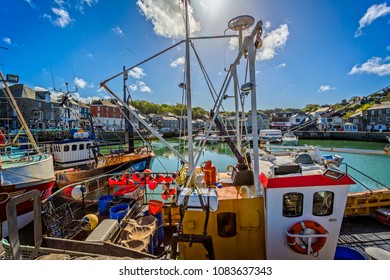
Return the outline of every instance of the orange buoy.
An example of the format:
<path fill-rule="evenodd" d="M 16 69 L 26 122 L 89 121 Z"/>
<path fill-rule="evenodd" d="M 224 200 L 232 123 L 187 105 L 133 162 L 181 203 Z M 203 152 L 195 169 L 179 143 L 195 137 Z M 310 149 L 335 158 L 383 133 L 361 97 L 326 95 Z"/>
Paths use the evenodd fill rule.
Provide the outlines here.
<path fill-rule="evenodd" d="M 201 167 L 204 174 L 204 180 L 207 186 L 208 185 L 214 185 L 216 182 L 216 167 L 213 165 L 211 160 L 207 160 L 209 161 L 204 162 L 202 166 Z"/>

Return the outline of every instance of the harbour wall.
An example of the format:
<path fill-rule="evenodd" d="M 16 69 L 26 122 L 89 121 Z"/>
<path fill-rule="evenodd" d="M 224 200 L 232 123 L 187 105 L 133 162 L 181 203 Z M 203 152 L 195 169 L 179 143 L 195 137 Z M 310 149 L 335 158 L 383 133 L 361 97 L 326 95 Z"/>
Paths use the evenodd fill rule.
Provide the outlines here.
<path fill-rule="evenodd" d="M 318 131 L 294 131 L 294 134 L 300 139 L 308 139 L 331 140 L 349 140 L 356 141 L 379 142 L 388 142 L 386 136 L 390 136 L 390 132 L 371 132 L 369 131 L 365 132 L 361 131 L 357 132 L 333 131 L 328 131 L 324 132 Z M 120 139 L 124 139 L 124 132 L 115 132 L 105 131 L 100 133 L 103 139 L 114 141 L 118 141 L 118 136 Z M 176 137 L 180 135 L 168 134 L 162 136 L 168 138 L 171 137 Z M 139 136 L 134 138 L 139 139 Z"/>
<path fill-rule="evenodd" d="M 360 131 L 356 132 L 334 131 L 325 132 L 317 131 L 294 131 L 294 134 L 300 139 L 307 139 L 330 140 L 349 140 L 356 141 L 379 142 L 388 142 L 386 136 L 390 136 L 390 132 L 375 132 L 365 131 L 367 132 Z"/>

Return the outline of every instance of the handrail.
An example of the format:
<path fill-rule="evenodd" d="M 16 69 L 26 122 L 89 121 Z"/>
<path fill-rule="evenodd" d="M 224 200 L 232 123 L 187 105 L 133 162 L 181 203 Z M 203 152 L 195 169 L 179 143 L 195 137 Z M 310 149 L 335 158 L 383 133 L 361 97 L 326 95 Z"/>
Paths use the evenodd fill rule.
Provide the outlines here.
<path fill-rule="evenodd" d="M 42 230 L 41 211 L 41 207 L 40 192 L 37 190 L 33 190 L 20 195 L 16 196 L 9 201 L 6 206 L 7 216 L 8 229 L 9 233 L 9 241 L 11 249 L 12 259 L 22 260 L 22 252 L 21 252 L 19 236 L 17 222 L 17 213 L 16 206 L 21 203 L 28 201 L 33 200 L 34 220 L 34 240 L 35 246 L 34 250 L 31 255 L 31 259 L 35 258 L 42 243 Z"/>
<path fill-rule="evenodd" d="M 387 186 L 377 180 L 362 172 L 357 169 L 346 163 L 341 163 L 341 164 L 346 166 L 346 173 L 353 179 L 363 186 L 365 188 L 370 191 L 373 191 L 363 183 L 358 180 L 350 175 L 351 174 L 348 174 L 348 168 L 349 168 L 353 170 L 362 175 L 371 180 L 377 184 L 380 185 L 385 188 L 389 190 L 390 190 L 390 187 Z"/>

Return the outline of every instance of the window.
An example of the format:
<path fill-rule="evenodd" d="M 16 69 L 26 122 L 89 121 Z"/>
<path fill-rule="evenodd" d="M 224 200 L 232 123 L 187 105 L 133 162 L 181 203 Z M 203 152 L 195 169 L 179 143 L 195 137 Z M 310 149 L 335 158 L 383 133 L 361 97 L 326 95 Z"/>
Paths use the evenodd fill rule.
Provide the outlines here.
<path fill-rule="evenodd" d="M 218 235 L 221 237 L 234 237 L 236 234 L 236 214 L 231 212 L 225 212 L 223 213 L 219 213 L 217 216 Z"/>
<path fill-rule="evenodd" d="M 373 109 L 371 112 L 371 115 L 374 115 L 375 113 L 375 111 Z"/>
<path fill-rule="evenodd" d="M 65 145 L 64 148 L 64 152 L 68 152 L 69 150 L 69 145 Z"/>
<path fill-rule="evenodd" d="M 283 216 L 286 217 L 297 217 L 302 215 L 303 205 L 303 194 L 301 193 L 291 192 L 293 193 L 287 193 L 283 195 Z"/>
<path fill-rule="evenodd" d="M 76 151 L 77 149 L 77 145 L 75 144 L 76 145 L 72 145 L 72 151 Z"/>
<path fill-rule="evenodd" d="M 313 207 L 312 211 L 313 215 L 318 216 L 327 216 L 332 214 L 333 212 L 334 198 L 334 193 L 329 191 L 321 191 L 313 194 Z"/>
<path fill-rule="evenodd" d="M 80 144 L 79 146 L 79 150 L 84 150 L 84 144 Z"/>

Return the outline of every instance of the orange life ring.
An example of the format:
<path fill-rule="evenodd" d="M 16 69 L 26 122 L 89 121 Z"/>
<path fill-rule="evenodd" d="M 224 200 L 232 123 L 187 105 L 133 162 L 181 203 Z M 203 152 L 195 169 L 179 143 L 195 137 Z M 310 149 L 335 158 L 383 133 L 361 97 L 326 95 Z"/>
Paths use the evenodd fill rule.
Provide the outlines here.
<path fill-rule="evenodd" d="M 310 229 L 314 230 L 316 234 L 322 235 L 327 233 L 326 229 L 318 223 L 313 221 L 306 220 L 297 223 L 292 226 L 288 231 L 289 234 L 295 235 L 306 229 Z M 287 240 L 288 244 L 292 249 L 298 253 L 304 254 L 308 254 L 309 246 L 304 244 L 298 244 L 296 238 L 297 237 L 287 235 Z M 311 248 L 310 253 L 315 253 L 321 250 L 326 243 L 327 237 L 322 236 L 317 238 L 317 240 L 311 244 Z M 302 237 L 306 237 L 303 234 Z"/>

